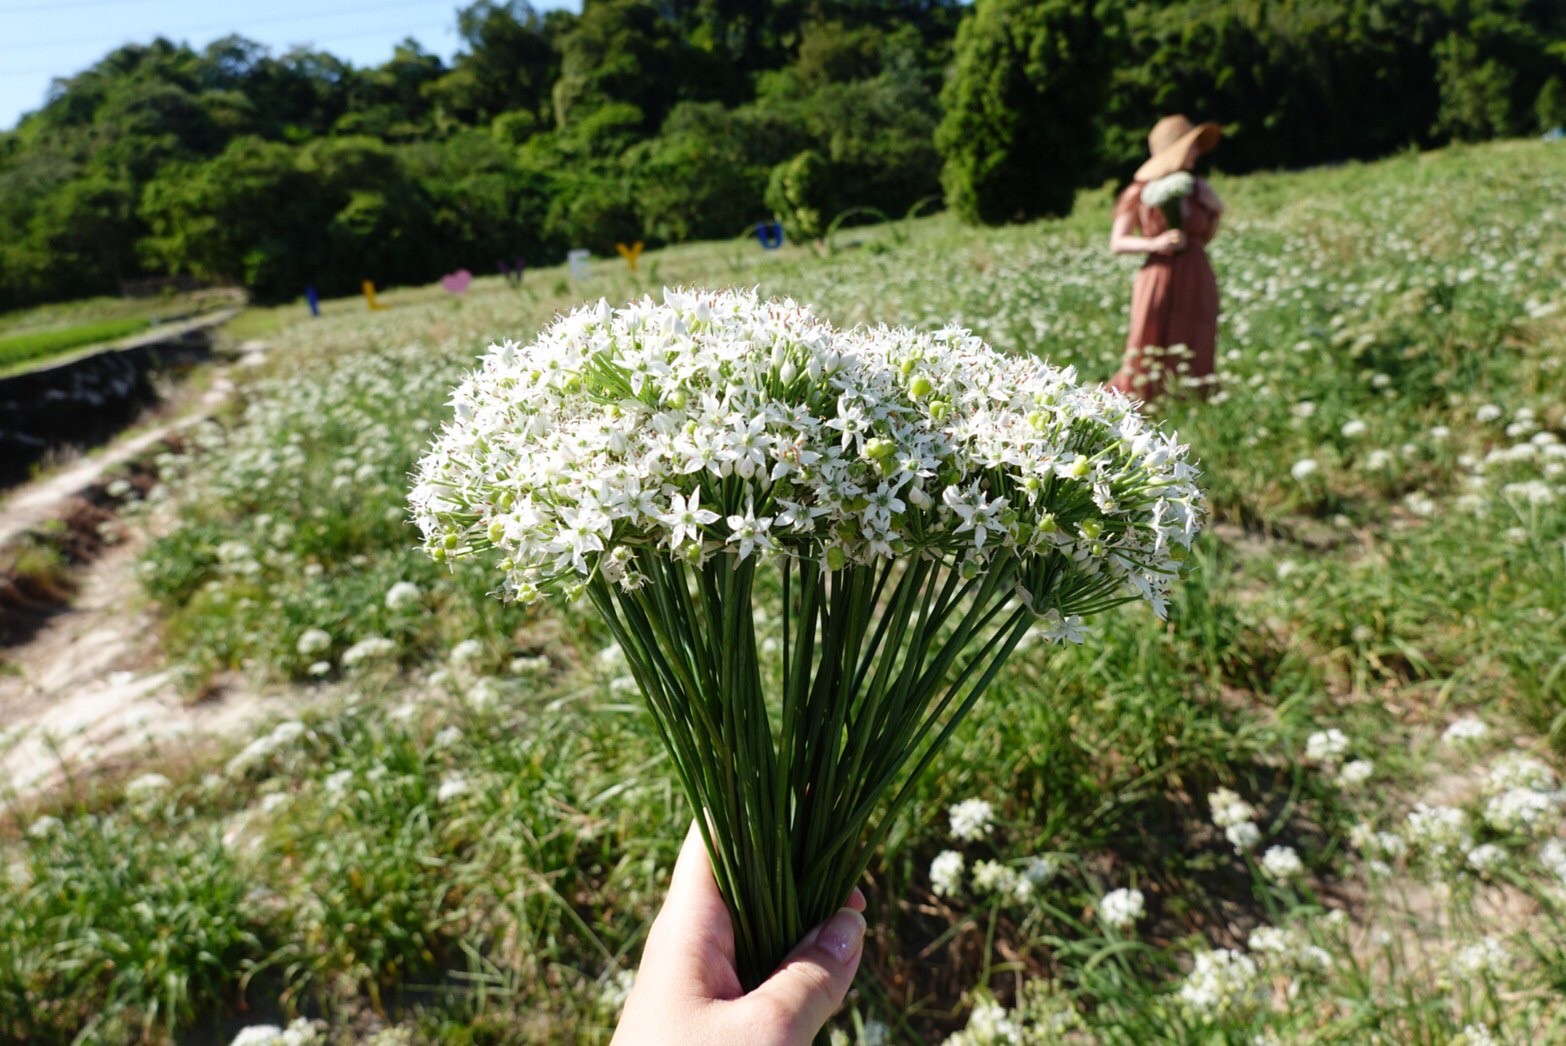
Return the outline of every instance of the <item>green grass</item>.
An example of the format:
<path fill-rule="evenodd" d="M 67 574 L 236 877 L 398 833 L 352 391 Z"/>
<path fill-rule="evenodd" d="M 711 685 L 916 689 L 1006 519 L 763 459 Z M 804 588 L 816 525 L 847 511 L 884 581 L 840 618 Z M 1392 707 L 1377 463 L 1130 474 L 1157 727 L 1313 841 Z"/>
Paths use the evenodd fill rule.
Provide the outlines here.
<path fill-rule="evenodd" d="M 1070 1027 L 1082 1042 L 1436 1042 L 1558 1040 L 1566 1027 L 1566 886 L 1546 859 L 1563 829 L 1558 805 L 1532 827 L 1495 816 L 1491 770 L 1518 749 L 1556 767 L 1566 742 L 1566 386 L 1559 146 L 1507 143 L 1339 168 L 1217 181 L 1230 209 L 1212 252 L 1224 295 L 1220 396 L 1167 414 L 1202 461 L 1214 518 L 1164 624 L 1130 608 L 1102 616 L 1089 643 L 1021 651 L 924 781 L 867 873 L 871 940 L 841 1031 L 883 1021 L 896 1041 L 941 1041 L 993 998 L 1049 1041 Z M 312 698 L 315 709 L 275 736 L 261 729 L 221 750 L 167 744 L 116 776 L 89 777 L 0 823 L 0 1040 L 164 1040 L 305 1012 L 345 1042 L 397 1025 L 421 1041 L 608 1041 L 620 975 L 632 968 L 690 813 L 602 627 L 581 607 L 505 607 L 478 566 L 439 571 L 416 552 L 402 509 L 408 471 L 447 412 L 448 391 L 492 337 L 530 338 L 559 309 L 600 294 L 614 301 L 671 283 L 738 284 L 809 301 L 836 323 L 966 324 L 1005 351 L 1042 353 L 1100 380 L 1117 365 L 1133 264 L 1107 255 L 1108 195 L 1089 192 L 1070 220 L 997 230 L 964 229 L 944 216 L 842 233 L 831 257 L 705 243 L 644 256 L 639 275 L 608 259 L 586 286 L 553 269 L 530 272 L 520 292 L 484 278 L 460 301 L 432 287 L 389 291 L 374 315 L 357 299 L 252 312 L 253 332 L 273 339 L 266 366 L 244 374 L 239 411 L 196 432 L 146 509 L 160 525 L 138 565 L 167 653 L 197 695 L 236 672 Z M 1195 954 L 1233 948 L 1257 965 L 1249 986 L 1212 1003 L 1187 988 Z M 1236 854 L 1207 799 L 1221 785 L 1253 805 L 1260 846 Z M 1418 802 L 1446 804 L 1466 820 L 1469 847 L 1440 851 L 1406 819 Z M 947 807 L 969 797 L 993 803 L 995 828 L 978 842 L 950 838 Z M 1100 898 L 1120 886 L 1143 891 L 1147 916 L 1124 931 L 1102 924 Z M 1058 869 L 1024 896 L 980 882 L 1042 855 Z M 968 869 L 956 891 L 936 892 L 930 862 L 950 849 Z M 1481 716 L 1491 733 L 1468 748 L 1439 742 L 1461 715 Z M 1293 847 L 1306 874 L 1278 881 L 1261 860 L 1270 846 Z M 1510 965 L 1459 965 L 1489 935 L 1511 952 Z M 1341 729 L 1347 752 L 1323 759 L 1310 737 Z M 1341 763 L 1374 759 L 1370 781 L 1339 780 Z M 1266 926 L 1291 942 L 1281 953 L 1249 943 Z M 1466 854 L 1493 844 L 1501 863 L 1480 871 Z M 398 581 L 419 586 L 414 603 L 386 605 Z M 166 787 L 125 782 L 151 768 L 173 779 Z"/>
<path fill-rule="evenodd" d="M 50 358 L 81 347 L 120 339 L 147 329 L 147 320 L 140 318 L 126 318 L 105 320 L 62 329 L 39 331 L 0 339 L 0 371 L 19 368 L 25 365 L 35 365 Z"/>

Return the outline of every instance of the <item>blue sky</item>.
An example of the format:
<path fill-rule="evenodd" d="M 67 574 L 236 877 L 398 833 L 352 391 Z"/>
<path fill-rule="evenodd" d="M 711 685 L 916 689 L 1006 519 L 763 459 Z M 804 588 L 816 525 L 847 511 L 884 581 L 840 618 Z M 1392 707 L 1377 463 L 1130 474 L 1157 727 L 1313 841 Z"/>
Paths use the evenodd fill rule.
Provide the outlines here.
<path fill-rule="evenodd" d="M 144 43 L 159 35 L 199 47 L 235 32 L 268 45 L 277 53 L 299 44 L 328 51 L 359 66 L 377 64 L 389 57 L 395 44 L 411 35 L 428 50 L 449 60 L 459 43 L 455 29 L 458 0 L 272 0 L 231 6 L 211 0 L 0 0 L 0 129 L 11 129 L 24 113 L 41 107 L 51 80 L 81 71 L 121 44 Z M 567 8 L 579 11 L 581 0 L 533 0 L 535 9 Z"/>

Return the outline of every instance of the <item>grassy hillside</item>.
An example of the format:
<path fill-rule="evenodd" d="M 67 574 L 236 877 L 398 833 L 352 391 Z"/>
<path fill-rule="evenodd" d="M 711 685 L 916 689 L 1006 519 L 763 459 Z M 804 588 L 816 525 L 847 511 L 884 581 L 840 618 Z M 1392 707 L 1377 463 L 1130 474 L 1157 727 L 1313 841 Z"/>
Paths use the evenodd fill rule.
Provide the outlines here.
<path fill-rule="evenodd" d="M 959 733 L 866 877 L 871 936 L 857 989 L 834 1027 L 853 1041 L 943 1041 L 1268 1042 L 1549 1042 L 1566 1035 L 1566 854 L 1557 768 L 1566 733 L 1566 337 L 1562 145 L 1510 143 L 1331 169 L 1217 181 L 1231 208 L 1212 253 L 1224 296 L 1218 396 L 1167 417 L 1201 459 L 1215 517 L 1165 625 L 1136 608 L 1104 615 L 1084 646 L 1030 645 Z M 940 218 L 843 234 L 830 258 L 744 243 L 695 245 L 646 256 L 634 277 L 615 259 L 581 285 L 557 271 L 530 272 L 520 292 L 486 279 L 459 301 L 434 288 L 393 292 L 375 314 L 358 299 L 249 315 L 245 329 L 274 339 L 268 365 L 245 376 L 242 410 L 205 428 L 143 511 L 158 531 L 138 569 L 193 698 L 233 672 L 330 695 L 317 711 L 225 749 L 151 750 L 141 762 L 0 818 L 0 1039 L 152 1041 L 305 1014 L 328 1041 L 605 1041 L 689 815 L 614 648 L 586 610 L 502 607 L 477 566 L 446 573 L 415 553 L 402 508 L 408 471 L 443 417 L 448 391 L 492 337 L 526 340 L 562 306 L 677 283 L 754 285 L 808 302 L 837 323 L 963 324 L 1006 351 L 1040 353 L 1100 381 L 1117 366 L 1134 263 L 1107 254 L 1108 193 L 1063 222 L 978 232 Z M 953 841 L 946 811 L 970 798 L 993 804 L 993 826 L 979 842 Z M 1120 888 L 1140 890 L 1145 913 L 1127 927 L 1108 924 L 1102 898 Z M 943 850 L 961 854 L 964 873 L 936 889 L 930 865 Z"/>

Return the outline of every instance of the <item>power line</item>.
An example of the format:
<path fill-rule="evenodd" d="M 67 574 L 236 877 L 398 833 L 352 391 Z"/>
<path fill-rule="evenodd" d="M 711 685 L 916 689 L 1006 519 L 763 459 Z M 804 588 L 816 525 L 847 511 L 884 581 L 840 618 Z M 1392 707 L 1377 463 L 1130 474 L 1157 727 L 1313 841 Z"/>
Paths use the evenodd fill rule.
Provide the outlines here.
<path fill-rule="evenodd" d="M 351 15 L 381 13 L 418 7 L 427 8 L 430 0 L 405 0 L 401 3 L 366 5 L 335 10 L 293 14 L 260 19 L 245 19 L 246 27 L 295 23 Z M 94 37 L 0 45 L 0 52 L 30 50 L 49 47 L 80 46 L 111 46 L 117 41 L 98 36 Z M 225 24 L 157 31 L 150 35 L 171 37 L 191 34 L 233 32 L 233 22 Z"/>

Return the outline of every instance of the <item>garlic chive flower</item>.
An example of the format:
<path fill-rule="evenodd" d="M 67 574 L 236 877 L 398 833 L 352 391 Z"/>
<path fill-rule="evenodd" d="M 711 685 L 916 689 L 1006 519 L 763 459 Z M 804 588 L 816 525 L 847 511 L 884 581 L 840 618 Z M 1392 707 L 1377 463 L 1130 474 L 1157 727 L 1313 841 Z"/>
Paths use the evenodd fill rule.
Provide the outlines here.
<path fill-rule="evenodd" d="M 579 596 L 583 582 L 603 574 L 629 589 L 642 581 L 641 557 L 655 554 L 697 565 L 712 556 L 788 556 L 832 565 L 911 557 L 961 562 L 976 572 L 1005 557 L 1060 556 L 1075 572 L 1037 612 L 1056 609 L 1063 618 L 1125 598 L 1142 598 L 1162 616 L 1168 588 L 1198 529 L 1204 507 L 1182 444 L 1147 424 L 1118 393 L 1076 383 L 1074 372 L 1031 358 L 1003 357 L 960 328 L 923 332 L 884 327 L 839 331 L 792 301 L 764 301 L 749 292 L 668 291 L 615 310 L 604 301 L 562 317 L 532 344 L 497 343 L 452 398 L 454 413 L 418 469 L 410 507 L 435 560 L 494 551 L 507 597 L 530 603 L 552 592 Z"/>

